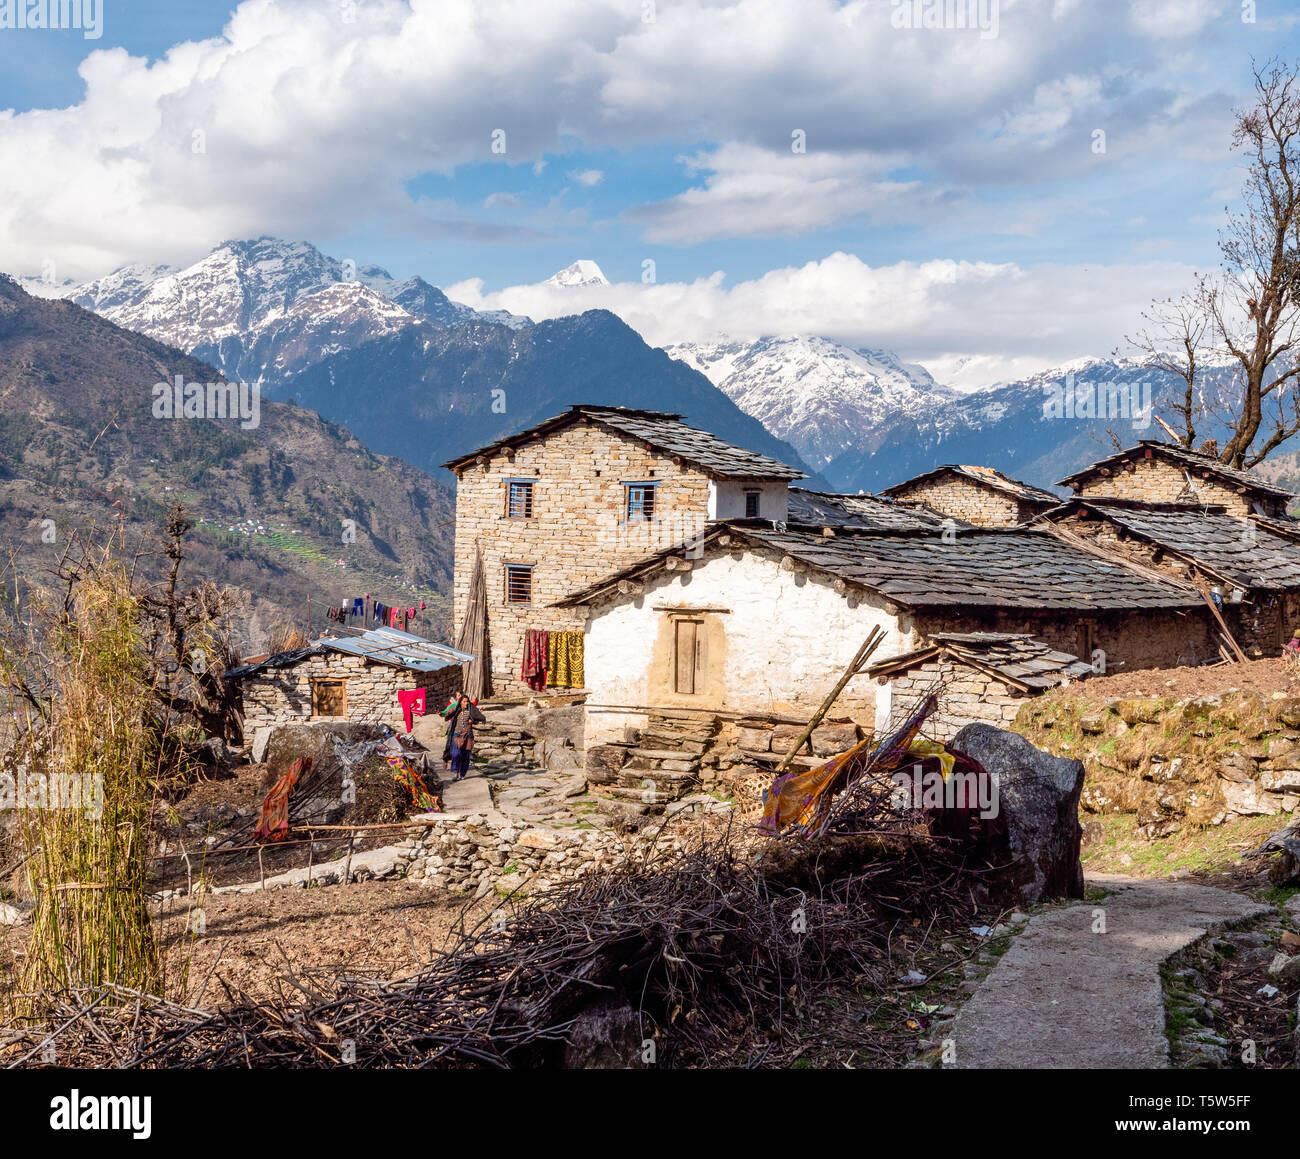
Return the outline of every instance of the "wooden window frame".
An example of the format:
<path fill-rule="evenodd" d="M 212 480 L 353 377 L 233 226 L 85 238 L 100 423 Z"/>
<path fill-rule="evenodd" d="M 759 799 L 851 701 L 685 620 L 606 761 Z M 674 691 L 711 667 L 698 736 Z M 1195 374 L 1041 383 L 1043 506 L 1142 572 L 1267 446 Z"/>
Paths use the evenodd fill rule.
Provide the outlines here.
<path fill-rule="evenodd" d="M 519 478 L 508 478 L 504 480 L 506 488 L 505 505 L 505 515 L 507 519 L 517 521 L 526 521 L 534 519 L 535 499 L 535 479 Z M 515 514 L 514 491 L 516 487 L 526 488 L 526 509 L 523 514 Z"/>
<path fill-rule="evenodd" d="M 624 481 L 623 518 L 626 523 L 641 522 L 655 522 L 658 517 L 658 493 L 659 481 Z M 644 495 L 642 499 L 642 510 L 634 515 L 632 507 L 634 490 L 649 493 L 650 500 L 648 515 L 644 509 Z"/>
<path fill-rule="evenodd" d="M 743 491 L 745 503 L 745 518 L 760 518 L 761 502 L 762 490 L 757 488 L 747 488 Z M 753 510 L 752 515 L 750 510 L 751 502 L 752 501 Z"/>
<path fill-rule="evenodd" d="M 521 605 L 528 606 L 533 604 L 535 565 L 531 565 L 515 563 L 507 563 L 503 565 L 504 601 L 506 605 Z M 518 599 L 512 598 L 512 572 L 523 572 L 527 574 L 528 586 L 528 595 L 526 599 Z"/>
<path fill-rule="evenodd" d="M 311 719 L 347 719 L 348 715 L 347 692 L 347 677 L 316 677 L 310 679 L 312 703 Z M 342 697 L 342 713 L 324 715 L 318 711 L 319 706 L 318 693 L 321 685 L 339 686 Z"/>

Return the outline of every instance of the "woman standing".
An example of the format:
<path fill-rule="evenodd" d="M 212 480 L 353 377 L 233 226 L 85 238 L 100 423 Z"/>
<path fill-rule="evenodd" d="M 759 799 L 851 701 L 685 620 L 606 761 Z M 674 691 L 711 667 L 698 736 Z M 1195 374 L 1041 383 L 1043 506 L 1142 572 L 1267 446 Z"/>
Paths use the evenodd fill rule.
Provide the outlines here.
<path fill-rule="evenodd" d="M 462 692 L 458 696 L 455 708 L 449 714 L 449 720 L 444 758 L 449 761 L 450 769 L 457 781 L 463 779 L 468 772 L 474 741 L 473 723 L 485 723 L 486 718 L 470 700 L 467 694 Z"/>

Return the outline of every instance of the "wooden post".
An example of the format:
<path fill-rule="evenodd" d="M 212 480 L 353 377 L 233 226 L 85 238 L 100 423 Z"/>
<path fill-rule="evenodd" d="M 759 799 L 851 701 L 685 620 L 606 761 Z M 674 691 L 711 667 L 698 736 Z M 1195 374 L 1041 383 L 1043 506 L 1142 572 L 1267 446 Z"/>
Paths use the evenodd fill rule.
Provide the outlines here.
<path fill-rule="evenodd" d="M 1203 578 L 1198 571 L 1193 570 L 1193 582 L 1220 627 L 1222 635 L 1234 654 L 1240 662 L 1248 662 L 1248 658 L 1231 633 L 1219 609 L 1215 604 Z"/>
<path fill-rule="evenodd" d="M 774 775 L 779 775 L 791 762 L 798 751 L 824 717 L 849 681 L 859 672 L 866 661 L 884 639 L 886 634 L 882 628 L 876 625 L 860 647 L 847 668 L 776 769 Z"/>

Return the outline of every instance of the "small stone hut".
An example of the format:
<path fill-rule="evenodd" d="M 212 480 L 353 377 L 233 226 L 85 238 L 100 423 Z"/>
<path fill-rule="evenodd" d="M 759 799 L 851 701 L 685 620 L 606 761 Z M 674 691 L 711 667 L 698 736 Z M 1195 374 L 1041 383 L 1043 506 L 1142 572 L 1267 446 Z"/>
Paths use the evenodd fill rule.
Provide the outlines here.
<path fill-rule="evenodd" d="M 991 467 L 979 465 L 943 465 L 883 490 L 883 494 L 898 500 L 919 501 L 948 517 L 978 526 L 1013 526 L 1023 524 L 1059 503 L 1059 497 L 1045 490 L 1011 478 Z"/>
<path fill-rule="evenodd" d="M 932 633 L 927 645 L 868 667 L 868 674 L 892 685 L 891 701 L 902 706 L 919 701 L 936 687 L 941 688 L 938 711 L 928 720 L 926 732 L 948 742 L 967 723 L 986 723 L 1008 729 L 1026 698 L 1092 674 L 1093 666 L 1074 655 L 1053 649 L 1032 635 L 1007 633 Z"/>
<path fill-rule="evenodd" d="M 342 720 L 381 723 L 405 732 L 404 711 L 398 699 L 398 692 L 424 688 L 427 700 L 442 705 L 462 684 L 462 666 L 474 658 L 467 653 L 396 629 L 378 628 L 347 637 L 322 637 L 306 647 L 269 656 L 261 661 L 230 670 L 224 676 L 239 683 L 243 700 L 246 736 L 255 737 L 258 730 L 280 725 Z"/>

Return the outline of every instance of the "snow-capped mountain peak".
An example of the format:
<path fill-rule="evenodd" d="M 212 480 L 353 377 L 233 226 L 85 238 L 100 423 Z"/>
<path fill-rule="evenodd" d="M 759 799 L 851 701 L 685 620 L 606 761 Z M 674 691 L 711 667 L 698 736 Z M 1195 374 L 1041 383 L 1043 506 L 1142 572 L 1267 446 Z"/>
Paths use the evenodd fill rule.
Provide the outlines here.
<path fill-rule="evenodd" d="M 951 393 L 937 384 L 922 366 L 903 362 L 892 351 L 856 349 L 819 336 L 767 336 L 751 342 L 723 337 L 710 343 L 679 343 L 665 348 L 669 355 L 700 371 L 747 413 L 760 420 L 769 430 L 792 443 L 806 460 L 820 467 L 851 447 L 861 446 L 870 433 L 896 415 L 924 412 L 951 398 Z"/>
<path fill-rule="evenodd" d="M 588 259 L 579 259 L 547 280 L 546 285 L 564 288 L 574 288 L 590 286 L 601 286 L 610 284 L 596 262 Z"/>

